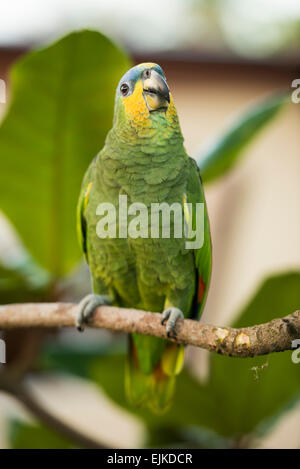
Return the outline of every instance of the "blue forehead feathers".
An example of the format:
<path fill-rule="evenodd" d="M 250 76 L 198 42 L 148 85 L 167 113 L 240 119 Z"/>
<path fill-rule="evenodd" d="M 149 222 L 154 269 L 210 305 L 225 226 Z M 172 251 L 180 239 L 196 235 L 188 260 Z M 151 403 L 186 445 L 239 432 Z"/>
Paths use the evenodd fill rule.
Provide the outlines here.
<path fill-rule="evenodd" d="M 118 85 L 118 92 L 122 83 L 135 84 L 141 76 L 143 71 L 149 68 L 156 70 L 165 80 L 165 76 L 162 69 L 159 65 L 155 64 L 152 64 L 148 63 L 150 64 L 145 64 L 145 66 L 138 65 L 133 67 L 128 71 L 125 74 L 121 79 Z"/>

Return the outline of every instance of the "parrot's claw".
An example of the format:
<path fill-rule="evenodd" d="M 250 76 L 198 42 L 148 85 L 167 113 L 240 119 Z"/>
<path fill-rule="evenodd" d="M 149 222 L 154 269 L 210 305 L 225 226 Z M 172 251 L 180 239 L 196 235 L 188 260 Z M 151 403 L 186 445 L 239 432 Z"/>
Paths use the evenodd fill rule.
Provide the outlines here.
<path fill-rule="evenodd" d="M 161 324 L 163 325 L 166 321 L 166 326 L 167 336 L 170 337 L 176 337 L 176 323 L 179 318 L 184 318 L 182 311 L 177 308 L 173 307 L 171 307 L 163 311 L 162 316 Z"/>
<path fill-rule="evenodd" d="M 83 298 L 80 302 L 78 306 L 78 311 L 76 319 L 76 326 L 79 332 L 83 332 L 85 323 L 86 325 L 89 319 L 93 314 L 95 310 L 98 306 L 107 305 L 110 303 L 108 297 L 100 295 L 93 294 L 89 294 Z"/>

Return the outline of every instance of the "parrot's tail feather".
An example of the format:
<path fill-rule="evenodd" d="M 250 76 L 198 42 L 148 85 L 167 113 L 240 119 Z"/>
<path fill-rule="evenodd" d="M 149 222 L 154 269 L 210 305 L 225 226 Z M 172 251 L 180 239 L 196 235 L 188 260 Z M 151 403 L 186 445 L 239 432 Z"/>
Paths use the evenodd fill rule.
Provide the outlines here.
<path fill-rule="evenodd" d="M 154 413 L 159 414 L 167 411 L 172 401 L 175 388 L 176 375 L 181 371 L 184 360 L 184 347 L 176 344 L 166 342 L 164 349 L 158 361 L 152 369 L 147 373 L 143 372 L 139 363 L 139 358 L 135 342 L 130 335 L 129 344 L 129 351 L 126 365 L 125 382 L 126 395 L 131 404 L 138 407 L 143 406 L 149 407 Z"/>
<path fill-rule="evenodd" d="M 139 407 L 150 397 L 151 383 L 151 375 L 147 375 L 142 372 L 139 364 L 136 346 L 133 341 L 132 336 L 129 336 L 129 348 L 127 356 L 125 372 L 125 389 L 127 397 L 130 403 L 135 406 Z"/>
<path fill-rule="evenodd" d="M 178 345 L 175 343 L 167 343 L 161 359 L 162 367 L 165 373 L 169 376 L 175 376 L 179 374 L 182 370 L 184 363 L 184 345 Z"/>

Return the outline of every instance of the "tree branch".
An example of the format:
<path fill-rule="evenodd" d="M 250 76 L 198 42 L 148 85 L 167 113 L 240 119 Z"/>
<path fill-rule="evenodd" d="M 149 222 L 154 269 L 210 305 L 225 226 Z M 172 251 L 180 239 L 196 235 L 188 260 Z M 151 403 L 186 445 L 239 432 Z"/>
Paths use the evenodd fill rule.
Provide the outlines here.
<path fill-rule="evenodd" d="M 239 329 L 210 325 L 187 319 L 179 319 L 177 325 L 177 336 L 171 340 L 180 344 L 188 344 L 199 347 L 225 355 L 237 357 L 249 357 L 292 349 L 292 341 L 300 337 L 300 310 L 285 317 L 273 320 L 268 323 Z M 26 304 L 13 304 L 0 306 L 0 329 L 4 329 L 36 327 L 75 327 L 76 305 L 68 303 L 28 303 Z M 89 327 L 109 329 L 109 330 L 143 334 L 167 339 L 165 326 L 161 326 L 161 314 L 131 309 L 104 306 L 98 308 L 89 323 Z"/>

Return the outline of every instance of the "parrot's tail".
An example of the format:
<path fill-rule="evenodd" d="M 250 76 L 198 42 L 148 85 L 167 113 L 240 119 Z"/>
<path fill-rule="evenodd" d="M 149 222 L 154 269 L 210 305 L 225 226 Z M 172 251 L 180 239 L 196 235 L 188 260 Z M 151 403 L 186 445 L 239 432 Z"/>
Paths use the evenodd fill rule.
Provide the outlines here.
<path fill-rule="evenodd" d="M 128 400 L 132 405 L 140 407 L 145 406 L 149 407 L 154 413 L 160 414 L 168 410 L 174 393 L 176 376 L 182 369 L 184 361 L 184 346 L 179 345 L 160 339 L 153 337 L 143 336 L 135 334 L 129 337 L 129 351 L 126 364 L 125 383 L 125 388 Z"/>

